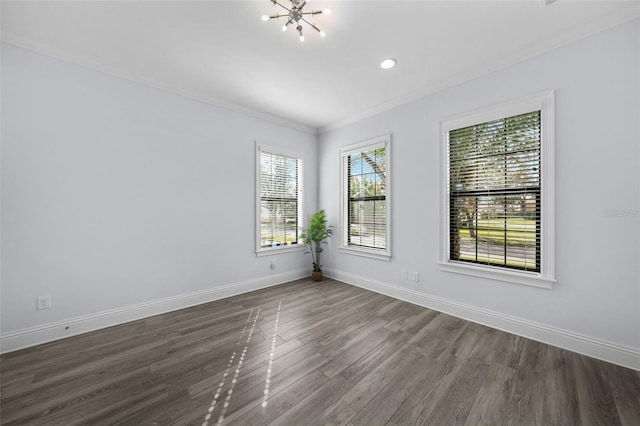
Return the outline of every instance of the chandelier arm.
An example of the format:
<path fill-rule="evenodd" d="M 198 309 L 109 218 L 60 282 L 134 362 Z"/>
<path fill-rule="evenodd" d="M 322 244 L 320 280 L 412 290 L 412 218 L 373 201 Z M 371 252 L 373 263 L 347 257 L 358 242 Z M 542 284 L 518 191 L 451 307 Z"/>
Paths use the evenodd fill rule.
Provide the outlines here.
<path fill-rule="evenodd" d="M 317 31 L 320 32 L 322 31 L 314 24 L 310 22 L 304 18 L 299 19 L 303 21 Z"/>
<path fill-rule="evenodd" d="M 276 0 L 272 0 L 273 3 L 278 5 L 289 12 L 290 13 L 292 12 L 291 9 L 290 9 L 282 4 L 278 1 Z"/>

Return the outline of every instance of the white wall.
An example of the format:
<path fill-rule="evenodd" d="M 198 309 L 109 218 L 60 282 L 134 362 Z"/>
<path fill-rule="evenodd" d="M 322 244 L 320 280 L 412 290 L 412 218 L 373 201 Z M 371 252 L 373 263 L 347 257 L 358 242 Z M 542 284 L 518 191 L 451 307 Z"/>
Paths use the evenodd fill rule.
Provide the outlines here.
<path fill-rule="evenodd" d="M 307 212 L 317 207 L 317 136 L 251 117 L 115 77 L 9 45 L 2 44 L 2 246 L 1 329 L 3 335 L 104 312 L 281 274 L 287 271 L 310 270 L 310 258 L 301 252 L 256 258 L 255 251 L 255 141 L 301 151 L 306 159 Z M 36 296 L 51 295 L 53 308 L 36 312 Z M 276 259 L 276 271 L 269 270 L 270 259 Z M 57 332 L 44 338 L 61 337 Z"/>
<path fill-rule="evenodd" d="M 458 305 L 491 313 L 496 319 L 502 315 L 523 324 L 532 324 L 540 330 L 548 326 L 558 335 L 567 330 L 572 337 L 597 340 L 603 347 L 609 342 L 621 348 L 629 348 L 638 361 L 640 352 L 640 216 L 640 129 L 640 22 L 636 20 L 524 62 L 443 91 L 343 128 L 321 135 L 319 148 L 321 177 L 319 199 L 333 224 L 340 225 L 340 178 L 339 149 L 343 146 L 387 133 L 392 133 L 392 261 L 386 262 L 340 253 L 337 247 L 341 238 L 333 238 L 325 256 L 325 265 L 331 268 L 333 276 L 349 279 L 355 283 L 416 300 L 446 301 L 451 306 Z M 552 290 L 542 289 L 442 272 L 438 264 L 439 122 L 450 117 L 544 91 L 555 89 L 556 157 L 556 283 Z M 420 283 L 400 279 L 401 269 L 420 272 Z M 621 210 L 625 217 L 607 217 L 606 210 Z"/>

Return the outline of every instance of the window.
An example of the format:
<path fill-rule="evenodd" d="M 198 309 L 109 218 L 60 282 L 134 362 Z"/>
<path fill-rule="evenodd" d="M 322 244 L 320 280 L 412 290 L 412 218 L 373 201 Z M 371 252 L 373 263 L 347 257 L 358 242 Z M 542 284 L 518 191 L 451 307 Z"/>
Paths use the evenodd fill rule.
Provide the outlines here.
<path fill-rule="evenodd" d="M 388 135 L 341 149 L 342 163 L 342 179 L 343 243 L 340 251 L 386 260 L 390 259 L 389 241 L 390 233 L 389 208 L 389 190 L 390 186 L 389 171 L 389 154 L 390 136 Z"/>
<path fill-rule="evenodd" d="M 257 145 L 257 202 L 258 210 L 256 214 L 257 218 L 257 255 L 285 251 L 303 247 L 299 244 L 299 230 L 302 225 L 302 154 L 293 153 L 279 148 Z"/>
<path fill-rule="evenodd" d="M 549 93 L 498 107 L 465 117 L 443 122 L 442 131 L 445 170 L 441 219 L 441 226 L 444 230 L 441 240 L 441 264 L 447 270 L 549 288 L 553 281 L 552 186 L 552 115 L 553 94 Z"/>

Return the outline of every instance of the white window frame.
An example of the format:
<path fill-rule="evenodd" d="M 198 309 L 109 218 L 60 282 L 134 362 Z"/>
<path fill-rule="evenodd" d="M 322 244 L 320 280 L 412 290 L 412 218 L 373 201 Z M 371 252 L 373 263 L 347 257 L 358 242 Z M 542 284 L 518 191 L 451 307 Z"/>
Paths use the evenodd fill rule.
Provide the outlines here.
<path fill-rule="evenodd" d="M 304 154 L 289 150 L 284 148 L 256 143 L 256 211 L 255 215 L 256 219 L 255 238 L 256 252 L 256 256 L 262 256 L 300 251 L 304 251 L 305 247 L 301 240 L 298 240 L 298 244 L 269 247 L 262 247 L 261 240 L 261 152 L 294 158 L 298 159 L 298 206 L 297 219 L 299 228 L 304 227 L 304 207 L 305 203 L 304 194 Z"/>
<path fill-rule="evenodd" d="M 341 158 L 341 207 L 342 217 L 341 221 L 342 237 L 342 242 L 339 248 L 340 252 L 386 261 L 390 261 L 391 257 L 391 165 L 391 135 L 387 134 L 341 148 L 340 152 Z M 386 165 L 386 185 L 385 196 L 386 210 L 386 232 L 385 249 L 380 249 L 349 245 L 348 240 L 348 199 L 347 182 L 348 166 L 347 162 L 350 155 L 378 148 L 385 147 Z"/>
<path fill-rule="evenodd" d="M 439 264 L 442 271 L 450 272 L 551 289 L 555 279 L 554 262 L 555 258 L 554 189 L 554 91 L 539 94 L 487 108 L 471 113 L 441 121 L 440 167 L 440 237 Z M 541 193 L 540 272 L 519 271 L 493 266 L 473 264 L 450 260 L 449 186 L 448 153 L 448 135 L 449 131 L 521 114 L 540 110 L 541 128 Z"/>

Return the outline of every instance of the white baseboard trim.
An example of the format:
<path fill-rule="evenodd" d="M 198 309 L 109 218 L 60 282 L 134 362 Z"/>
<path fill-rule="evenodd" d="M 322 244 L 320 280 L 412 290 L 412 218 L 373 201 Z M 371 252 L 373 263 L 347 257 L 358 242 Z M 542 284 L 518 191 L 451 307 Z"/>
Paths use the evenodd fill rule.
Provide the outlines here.
<path fill-rule="evenodd" d="M 608 342 L 584 335 L 516 317 L 438 297 L 378 281 L 365 277 L 324 267 L 324 272 L 327 277 L 411 303 L 484 325 L 565 349 L 588 356 L 625 367 L 640 371 L 640 350 Z"/>
<path fill-rule="evenodd" d="M 89 315 L 20 330 L 0 335 L 0 353 L 7 353 L 33 346 L 81 334 L 124 323 L 149 317 L 253 291 L 277 285 L 309 276 L 309 270 L 305 268 L 298 270 L 225 285 L 205 290 L 152 301 Z"/>

